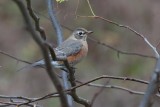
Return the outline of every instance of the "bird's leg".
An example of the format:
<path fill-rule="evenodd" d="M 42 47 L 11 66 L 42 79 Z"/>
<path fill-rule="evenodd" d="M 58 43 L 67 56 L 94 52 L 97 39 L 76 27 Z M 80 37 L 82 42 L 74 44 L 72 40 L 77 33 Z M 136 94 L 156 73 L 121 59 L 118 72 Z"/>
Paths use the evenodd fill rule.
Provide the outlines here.
<path fill-rule="evenodd" d="M 73 81 L 73 77 L 75 80 L 74 76 L 75 72 L 75 69 L 78 69 L 73 66 L 70 66 L 71 70 L 72 71 L 68 72 L 68 79 L 69 81 Z M 69 73 L 70 73 L 70 74 L 69 75 Z"/>

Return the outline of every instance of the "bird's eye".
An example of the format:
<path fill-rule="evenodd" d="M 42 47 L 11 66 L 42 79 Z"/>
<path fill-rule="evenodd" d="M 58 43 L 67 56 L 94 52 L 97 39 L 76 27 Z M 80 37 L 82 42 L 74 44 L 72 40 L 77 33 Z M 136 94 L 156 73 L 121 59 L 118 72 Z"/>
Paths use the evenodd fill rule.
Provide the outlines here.
<path fill-rule="evenodd" d="M 79 35 L 82 35 L 84 33 L 80 32 L 79 31 Z"/>
<path fill-rule="evenodd" d="M 81 36 L 85 33 L 84 32 L 80 32 L 82 31 L 78 32 L 79 36 Z"/>

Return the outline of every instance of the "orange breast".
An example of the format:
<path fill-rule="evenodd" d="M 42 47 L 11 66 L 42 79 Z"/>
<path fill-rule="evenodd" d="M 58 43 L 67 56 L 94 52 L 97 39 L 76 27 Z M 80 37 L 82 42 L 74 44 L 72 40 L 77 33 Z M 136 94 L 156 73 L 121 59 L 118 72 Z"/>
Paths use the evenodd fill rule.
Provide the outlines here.
<path fill-rule="evenodd" d="M 70 64 L 73 65 L 77 64 L 80 60 L 86 56 L 88 52 L 88 46 L 86 47 L 83 46 L 81 50 L 82 51 L 80 51 L 77 53 L 68 57 L 67 59 Z"/>

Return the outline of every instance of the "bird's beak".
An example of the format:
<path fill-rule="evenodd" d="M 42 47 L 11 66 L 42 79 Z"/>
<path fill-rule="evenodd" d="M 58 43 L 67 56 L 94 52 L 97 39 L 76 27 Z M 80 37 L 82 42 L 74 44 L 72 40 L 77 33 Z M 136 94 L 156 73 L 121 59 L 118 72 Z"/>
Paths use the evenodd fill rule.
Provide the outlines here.
<path fill-rule="evenodd" d="M 87 31 L 87 34 L 89 34 L 93 33 L 93 31 Z"/>

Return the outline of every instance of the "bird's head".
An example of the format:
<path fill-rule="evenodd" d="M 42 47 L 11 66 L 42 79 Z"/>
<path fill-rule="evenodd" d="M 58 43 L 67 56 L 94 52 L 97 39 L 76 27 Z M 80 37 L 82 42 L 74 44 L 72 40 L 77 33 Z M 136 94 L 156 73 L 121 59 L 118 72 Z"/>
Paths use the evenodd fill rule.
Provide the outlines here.
<path fill-rule="evenodd" d="M 93 31 L 89 31 L 83 28 L 78 28 L 73 31 L 73 37 L 74 35 L 75 39 L 80 40 L 84 40 L 85 41 L 86 40 L 88 35 L 92 33 L 93 33 Z"/>

